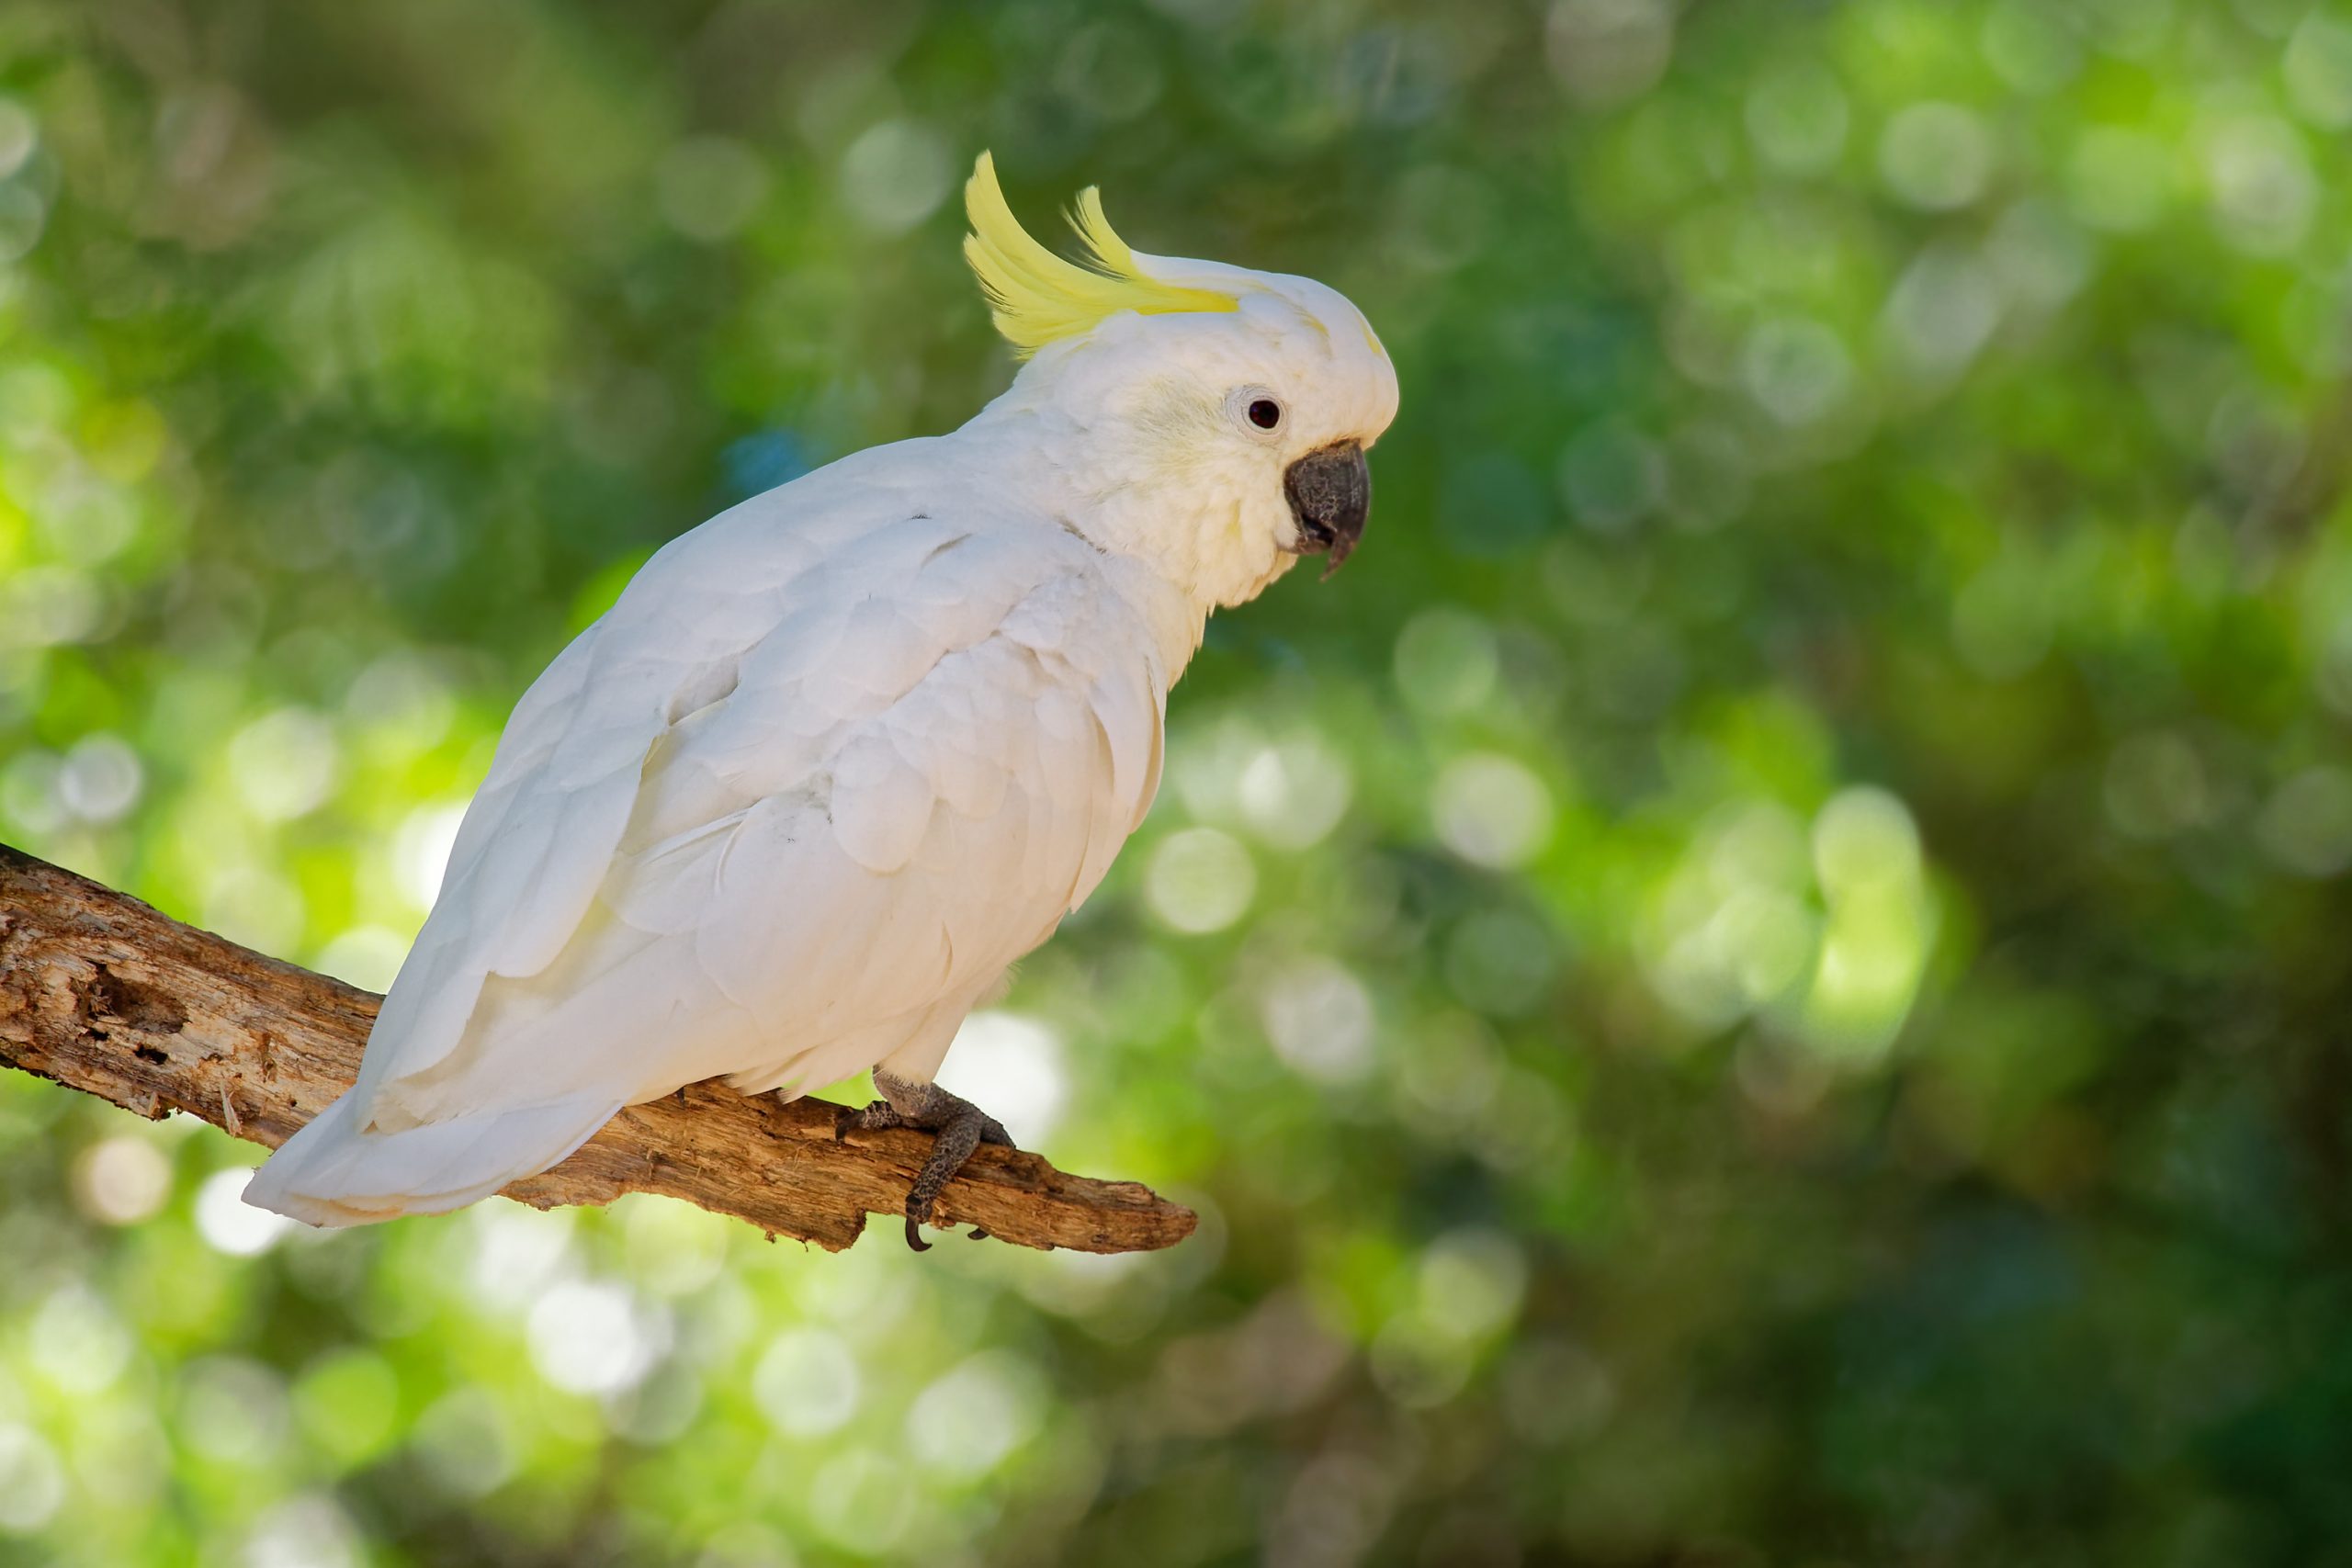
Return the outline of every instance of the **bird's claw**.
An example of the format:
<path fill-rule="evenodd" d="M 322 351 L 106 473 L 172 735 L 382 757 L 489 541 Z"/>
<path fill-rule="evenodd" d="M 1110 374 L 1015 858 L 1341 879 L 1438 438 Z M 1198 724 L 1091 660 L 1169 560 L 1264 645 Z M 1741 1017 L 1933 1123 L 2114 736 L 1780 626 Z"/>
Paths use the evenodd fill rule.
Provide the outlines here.
<path fill-rule="evenodd" d="M 908 1124 L 906 1119 L 886 1100 L 876 1100 L 863 1107 L 836 1107 L 834 1122 L 834 1142 L 844 1143 L 849 1133 L 885 1130 Z"/>
<path fill-rule="evenodd" d="M 920 1235 L 924 1224 L 933 1223 L 936 1200 L 943 1188 L 954 1179 L 978 1145 L 991 1144 L 1009 1148 L 1016 1147 L 1001 1123 L 966 1101 L 929 1083 L 899 1080 L 877 1066 L 875 1085 L 884 1097 L 861 1111 L 838 1112 L 836 1119 L 836 1139 L 843 1138 L 847 1130 L 910 1125 L 934 1133 L 933 1149 L 918 1173 L 905 1201 L 905 1234 L 910 1249 L 920 1253 L 932 1247 Z M 989 1232 L 977 1226 L 970 1234 L 974 1239 L 987 1239 Z"/>
<path fill-rule="evenodd" d="M 910 1248 L 917 1253 L 932 1250 L 933 1244 L 921 1239 L 919 1223 L 910 1217 L 906 1222 L 906 1237 Z M 984 1228 L 976 1226 L 967 1233 L 967 1239 L 974 1241 L 991 1239 L 991 1233 Z"/>

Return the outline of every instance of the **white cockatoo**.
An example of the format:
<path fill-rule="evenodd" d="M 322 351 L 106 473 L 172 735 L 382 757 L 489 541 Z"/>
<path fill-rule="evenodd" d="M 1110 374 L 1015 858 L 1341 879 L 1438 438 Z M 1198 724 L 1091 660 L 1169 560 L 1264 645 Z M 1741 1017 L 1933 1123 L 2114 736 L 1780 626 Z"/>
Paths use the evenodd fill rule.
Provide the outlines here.
<path fill-rule="evenodd" d="M 1365 318 L 1338 292 L 1308 279 L 1131 252 L 1087 189 L 1072 220 L 1086 250 L 1082 265 L 1054 254 L 1019 226 L 984 153 L 967 188 L 967 251 L 1002 334 L 1027 358 L 1008 390 L 956 432 L 865 450 L 736 506 L 667 545 L 521 697 L 455 841 L 440 894 L 375 1023 L 356 1085 L 275 1153 L 249 1185 L 247 1201 L 322 1226 L 454 1210 L 562 1161 L 620 1109 L 717 1076 L 745 1090 L 797 1095 L 872 1068 L 880 1098 L 851 1123 L 933 1129 L 936 1148 L 906 1201 L 909 1239 L 978 1141 L 1007 1141 L 998 1123 L 932 1082 L 966 1013 L 1091 893 L 1151 802 L 1160 773 L 1165 702 L 1216 609 L 1249 602 L 1304 554 L 1341 561 L 1361 536 L 1370 495 L 1364 454 L 1397 410 L 1396 372 Z"/>

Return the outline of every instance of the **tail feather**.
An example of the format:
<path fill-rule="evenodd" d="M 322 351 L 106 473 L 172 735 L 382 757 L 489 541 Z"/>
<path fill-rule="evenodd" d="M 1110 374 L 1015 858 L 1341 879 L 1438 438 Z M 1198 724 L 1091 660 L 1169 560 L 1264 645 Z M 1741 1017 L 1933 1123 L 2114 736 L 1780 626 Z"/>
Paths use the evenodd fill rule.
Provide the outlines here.
<path fill-rule="evenodd" d="M 518 1179 L 543 1171 L 570 1156 L 619 1110 L 621 1102 L 596 1096 L 578 1096 L 537 1106 L 466 1115 L 387 1133 L 365 1132 L 353 1123 L 351 1095 L 345 1095 L 299 1131 L 258 1169 L 243 1195 L 246 1202 L 319 1226 L 337 1227 L 379 1222 L 409 1213 L 440 1213 L 477 1201 Z"/>

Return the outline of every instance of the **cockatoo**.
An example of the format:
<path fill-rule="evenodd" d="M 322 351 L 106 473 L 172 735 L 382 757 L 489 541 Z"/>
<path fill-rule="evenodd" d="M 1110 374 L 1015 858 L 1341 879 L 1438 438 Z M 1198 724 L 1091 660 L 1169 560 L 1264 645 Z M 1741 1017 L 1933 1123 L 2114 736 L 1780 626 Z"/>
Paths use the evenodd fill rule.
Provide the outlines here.
<path fill-rule="evenodd" d="M 792 1097 L 871 1069 L 879 1098 L 845 1123 L 933 1130 L 935 1147 L 905 1201 L 908 1241 L 979 1141 L 1010 1142 L 1000 1123 L 933 1081 L 966 1014 L 1093 891 L 1157 791 L 1166 700 L 1217 609 L 1249 602 L 1306 554 L 1339 564 L 1357 545 L 1370 503 L 1366 453 L 1397 411 L 1396 371 L 1363 313 L 1314 280 L 1132 252 L 1088 188 L 1073 214 L 1083 263 L 1059 257 L 1021 228 L 984 153 L 966 188 L 968 256 L 1000 331 L 1024 360 L 1008 389 L 956 432 L 865 450 L 737 505 L 664 547 L 520 698 L 454 843 L 441 891 L 375 1022 L 356 1082 L 259 1168 L 246 1201 L 322 1226 L 456 1210 L 562 1161 L 620 1109 L 708 1078 Z"/>

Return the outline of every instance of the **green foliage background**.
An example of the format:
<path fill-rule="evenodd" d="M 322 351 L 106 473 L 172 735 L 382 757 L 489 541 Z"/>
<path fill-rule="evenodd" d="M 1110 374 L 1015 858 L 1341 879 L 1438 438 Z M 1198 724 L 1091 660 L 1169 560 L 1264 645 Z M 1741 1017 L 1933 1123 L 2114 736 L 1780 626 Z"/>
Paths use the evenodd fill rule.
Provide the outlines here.
<path fill-rule="evenodd" d="M 0 1561 L 86 1564 L 1096 1562 L 2299 1564 L 2352 1560 L 2352 13 L 2300 0 L 1568 0 L 1413 7 L 1368 0 L 806 4 L 18 0 L 0 11 L 0 835 L 246 942 L 380 987 L 424 914 L 446 836 L 521 687 L 661 541 L 807 465 L 963 420 L 1010 374 L 958 257 L 955 186 L 984 146 L 1033 223 L 1090 182 L 1136 245 L 1312 274 L 1349 292 L 1385 333 L 1406 389 L 1365 548 L 1331 585 L 1299 577 L 1218 623 L 1175 703 L 1170 787 L 1107 886 L 978 1028 L 961 1081 L 1065 1167 L 1147 1179 L 1200 1206 L 1203 1234 L 1168 1255 L 1109 1262 L 953 1243 L 914 1258 L 888 1228 L 831 1258 L 660 1201 L 543 1216 L 508 1205 L 325 1238 L 277 1232 L 233 1200 L 254 1148 L 9 1075 L 0 1085 Z"/>

